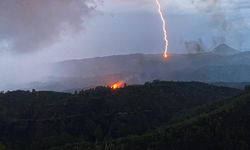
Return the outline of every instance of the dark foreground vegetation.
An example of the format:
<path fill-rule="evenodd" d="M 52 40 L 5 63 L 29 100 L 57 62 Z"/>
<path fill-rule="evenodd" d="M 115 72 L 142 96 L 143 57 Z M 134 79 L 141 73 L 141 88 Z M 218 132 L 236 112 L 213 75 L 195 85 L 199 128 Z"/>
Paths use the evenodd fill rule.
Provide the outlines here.
<path fill-rule="evenodd" d="M 115 90 L 105 87 L 100 87 L 72 94 L 51 92 L 21 91 L 8 92 L 0 94 L 0 150 L 111 150 L 163 150 L 168 149 L 172 150 L 193 149 L 224 149 L 228 150 L 232 149 L 250 149 L 250 88 L 246 88 L 244 92 L 237 89 L 218 87 L 196 82 L 165 82 L 155 81 L 152 83 L 147 83 L 143 85 L 127 86 L 121 89 Z"/>

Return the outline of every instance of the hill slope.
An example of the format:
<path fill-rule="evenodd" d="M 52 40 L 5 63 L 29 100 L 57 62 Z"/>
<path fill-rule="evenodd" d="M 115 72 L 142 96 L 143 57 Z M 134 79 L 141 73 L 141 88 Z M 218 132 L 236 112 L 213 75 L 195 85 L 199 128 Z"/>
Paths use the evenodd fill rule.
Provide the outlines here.
<path fill-rule="evenodd" d="M 229 150 L 248 150 L 250 146 L 250 89 L 243 94 L 237 97 L 232 98 L 227 101 L 221 102 L 204 110 L 208 110 L 201 114 L 191 118 L 166 126 L 160 128 L 154 131 L 149 133 L 142 136 L 134 136 L 117 140 L 111 142 L 107 142 L 103 144 L 98 146 L 98 149 L 103 150 L 144 150 L 148 149 L 153 150 L 191 150 L 201 150 L 199 149 L 208 150 L 220 150 L 224 149 Z M 90 145 L 82 143 L 82 145 L 80 144 L 85 149 L 97 149 L 96 145 Z M 72 145 L 67 148 L 73 148 L 76 145 Z"/>
<path fill-rule="evenodd" d="M 129 84 L 141 84 L 147 81 L 152 81 L 156 79 L 172 81 L 190 81 L 213 82 L 250 82 L 250 52 L 241 52 L 237 53 L 231 48 L 225 45 L 220 45 L 213 51 L 208 53 L 188 54 L 172 54 L 168 60 L 163 60 L 160 55 L 150 54 L 146 55 L 142 54 L 137 54 L 113 56 L 76 60 L 71 60 L 52 64 L 52 68 L 53 72 L 47 83 L 35 84 L 29 85 L 32 87 L 36 87 L 39 89 L 63 91 L 70 89 L 73 89 L 94 87 L 98 85 L 108 85 L 114 82 L 122 80 L 127 82 Z"/>
<path fill-rule="evenodd" d="M 220 101 L 220 100 L 240 94 L 241 90 L 213 86 L 197 82 L 164 82 L 157 81 L 143 85 L 128 86 L 114 91 L 110 88 L 102 87 L 98 87 L 94 89 L 83 91 L 77 94 L 70 94 L 50 92 L 34 92 L 17 91 L 4 93 L 0 94 L 0 141 L 9 149 L 27 150 L 32 149 L 46 149 L 67 143 L 73 143 L 77 141 L 84 141 L 92 143 L 110 139 L 115 139 L 132 135 L 140 135 L 164 124 L 167 124 L 181 118 L 198 107 Z"/>

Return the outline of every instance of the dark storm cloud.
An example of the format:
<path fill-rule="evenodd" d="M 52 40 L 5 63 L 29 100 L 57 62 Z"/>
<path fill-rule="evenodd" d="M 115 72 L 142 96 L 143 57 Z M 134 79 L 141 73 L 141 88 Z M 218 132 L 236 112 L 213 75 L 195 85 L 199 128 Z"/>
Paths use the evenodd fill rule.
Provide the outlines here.
<path fill-rule="evenodd" d="M 63 34 L 75 32 L 83 29 L 83 24 L 86 18 L 90 16 L 92 12 L 95 8 L 96 3 L 100 0 L 94 1 L 96 0 L 0 0 L 0 47 L 0 51 L 4 49 L 21 53 L 25 52 L 34 51 L 44 48 L 58 41 Z"/>

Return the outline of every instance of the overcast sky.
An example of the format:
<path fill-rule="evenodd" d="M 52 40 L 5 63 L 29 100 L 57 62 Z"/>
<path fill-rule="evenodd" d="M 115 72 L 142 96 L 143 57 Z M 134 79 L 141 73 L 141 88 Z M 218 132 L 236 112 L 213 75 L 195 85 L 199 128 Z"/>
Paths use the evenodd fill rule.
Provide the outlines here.
<path fill-rule="evenodd" d="M 119 54 L 138 53 L 162 53 L 164 48 L 161 29 L 161 23 L 154 0 L 49 0 L 0 0 L 0 79 L 7 81 L 21 80 L 20 74 L 14 75 L 21 72 L 27 73 L 32 65 L 38 63 L 58 61 L 68 59 L 75 59 Z M 250 4 L 249 0 L 160 0 L 163 6 L 164 15 L 167 20 L 169 43 L 170 46 L 169 51 L 173 53 L 185 53 L 196 52 L 195 45 L 202 45 L 203 50 L 209 50 L 218 44 L 224 42 L 237 49 L 246 50 L 250 49 L 249 37 L 250 17 Z"/>
<path fill-rule="evenodd" d="M 74 0 L 70 1 L 66 0 L 1 0 L 0 5 L 0 51 L 2 55 L 11 53 L 11 55 L 24 55 L 31 54 L 35 57 L 48 57 L 48 59 L 58 60 L 74 58 L 82 58 L 116 54 L 137 53 L 162 53 L 163 45 L 160 20 L 154 0 L 106 0 L 102 1 L 86 0 Z M 168 31 L 170 44 L 170 51 L 174 53 L 188 52 L 187 43 L 196 42 L 204 44 L 205 49 L 211 48 L 218 43 L 225 42 L 238 49 L 248 49 L 249 45 L 248 42 L 249 14 L 250 2 L 247 0 L 187 0 L 183 1 L 169 0 L 161 0 L 163 7 L 164 14 L 167 20 Z"/>

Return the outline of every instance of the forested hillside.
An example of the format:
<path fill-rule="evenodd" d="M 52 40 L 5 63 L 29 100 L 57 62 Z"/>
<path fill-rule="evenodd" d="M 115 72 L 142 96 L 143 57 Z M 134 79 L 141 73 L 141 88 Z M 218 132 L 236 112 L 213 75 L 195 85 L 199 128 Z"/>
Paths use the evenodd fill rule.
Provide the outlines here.
<path fill-rule="evenodd" d="M 98 87 L 73 94 L 50 92 L 22 91 L 4 92 L 0 94 L 0 142 L 1 140 L 0 149 L 21 150 L 31 150 L 56 149 L 56 147 L 68 149 L 75 149 L 74 143 L 83 143 L 83 141 L 90 144 L 90 148 L 104 142 L 126 137 L 133 135 L 141 135 L 154 130 L 158 127 L 165 125 L 171 124 L 177 120 L 181 120 L 189 114 L 193 113 L 200 107 L 224 101 L 227 98 L 239 95 L 243 91 L 235 89 L 213 86 L 197 82 L 167 82 L 155 81 L 152 83 L 148 83 L 141 85 L 126 86 L 120 89 L 114 90 L 108 87 Z M 125 146 L 131 145 L 130 149 L 137 149 L 136 144 L 141 145 L 135 140 L 126 139 L 130 141 L 122 140 L 121 143 L 125 142 Z M 150 145 L 151 136 L 143 136 L 138 139 L 140 143 L 144 144 L 141 149 L 149 146 L 142 141 L 147 140 Z M 159 144 L 163 144 L 164 139 L 161 134 L 156 134 L 156 138 L 160 137 Z M 165 133 L 165 128 L 159 133 Z M 172 134 L 180 130 L 175 130 Z M 153 145 L 158 144 L 153 141 Z M 119 141 L 117 146 L 120 147 Z"/>
<path fill-rule="evenodd" d="M 197 114 L 191 118 L 187 117 L 187 118 L 172 124 L 163 126 L 151 132 L 149 132 L 141 136 L 131 136 L 126 138 L 122 138 L 117 140 L 109 141 L 97 144 L 92 144 L 81 142 L 69 145 L 65 145 L 53 149 L 55 150 L 59 149 L 62 150 L 78 148 L 82 150 L 152 150 L 199 150 L 249 150 L 250 148 L 250 87 L 245 89 L 245 93 L 240 95 L 218 103 L 203 108 L 203 113 Z"/>

